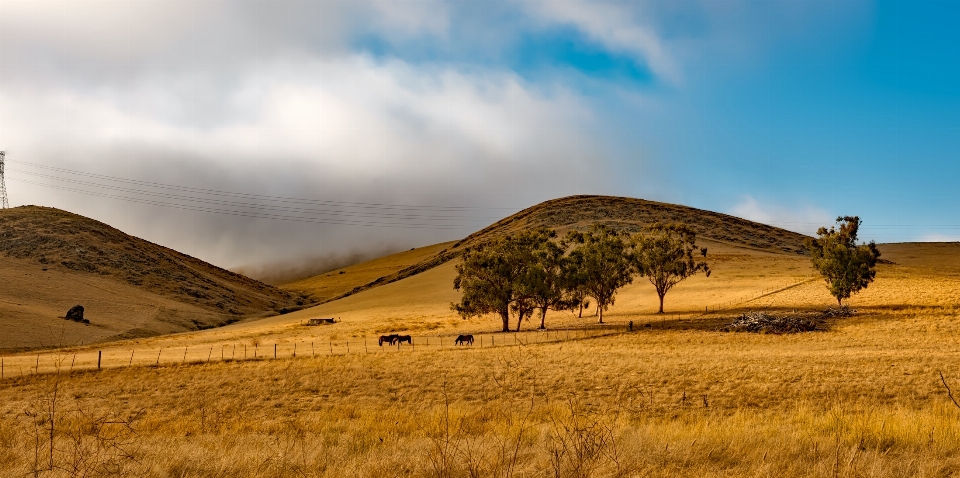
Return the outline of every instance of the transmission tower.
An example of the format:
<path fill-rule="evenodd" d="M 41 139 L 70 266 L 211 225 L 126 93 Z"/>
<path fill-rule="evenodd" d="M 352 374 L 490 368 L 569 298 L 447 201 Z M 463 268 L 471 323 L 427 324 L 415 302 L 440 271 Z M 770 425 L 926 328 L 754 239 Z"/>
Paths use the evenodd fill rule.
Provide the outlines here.
<path fill-rule="evenodd" d="M 0 209 L 4 209 L 9 208 L 9 205 L 5 186 L 4 175 L 4 166 L 5 152 L 0 150 Z"/>

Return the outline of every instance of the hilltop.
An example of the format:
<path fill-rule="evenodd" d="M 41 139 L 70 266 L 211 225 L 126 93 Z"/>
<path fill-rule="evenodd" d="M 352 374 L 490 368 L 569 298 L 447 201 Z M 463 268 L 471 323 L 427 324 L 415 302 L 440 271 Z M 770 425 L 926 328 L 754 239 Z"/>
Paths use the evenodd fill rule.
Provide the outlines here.
<path fill-rule="evenodd" d="M 33 347 L 56 340 L 100 340 L 151 335 L 206 328 L 294 308 L 304 300 L 292 293 L 217 267 L 198 259 L 125 233 L 99 221 L 54 208 L 25 206 L 0 211 L 0 279 L 6 285 L 0 290 L 1 348 Z M 59 319 L 70 306 L 83 304 L 94 326 L 88 327 Z M 37 337 L 40 329 L 60 338 Z"/>
<path fill-rule="evenodd" d="M 553 229 L 562 234 L 575 229 L 583 229 L 596 222 L 633 233 L 654 222 L 686 224 L 695 230 L 700 240 L 762 251 L 793 255 L 804 254 L 803 242 L 805 235 L 725 214 L 685 206 L 624 197 L 579 195 L 545 201 L 503 219 L 452 244 L 444 243 L 390 256 L 389 268 L 376 267 L 370 268 L 363 264 L 352 267 L 357 273 L 351 274 L 351 268 L 335 271 L 281 286 L 291 291 L 303 291 L 313 294 L 322 301 L 335 300 L 369 288 L 403 279 L 441 265 L 458 256 L 465 249 L 497 237 L 527 229 L 542 227 Z M 385 272 L 374 279 L 371 275 L 371 270 Z"/>

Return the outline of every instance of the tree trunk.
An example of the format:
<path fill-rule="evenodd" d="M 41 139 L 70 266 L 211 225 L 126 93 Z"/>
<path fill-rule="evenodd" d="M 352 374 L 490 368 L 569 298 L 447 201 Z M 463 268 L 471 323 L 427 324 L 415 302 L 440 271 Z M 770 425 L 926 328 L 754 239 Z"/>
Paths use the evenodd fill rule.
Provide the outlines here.
<path fill-rule="evenodd" d="M 664 299 L 664 295 L 666 294 L 659 294 L 659 309 L 658 314 L 663 314 L 664 312 L 663 307 Z"/>
<path fill-rule="evenodd" d="M 582 300 L 579 305 L 579 311 L 578 318 L 582 318 L 583 304 Z"/>
<path fill-rule="evenodd" d="M 516 333 L 520 331 L 521 324 L 525 314 L 524 314 L 523 310 L 520 310 L 518 314 L 518 320 L 516 329 Z"/>
<path fill-rule="evenodd" d="M 603 322 L 603 309 L 598 303 L 598 309 L 599 321 L 598 323 L 602 324 Z"/>
<path fill-rule="evenodd" d="M 842 299 L 838 298 L 838 307 L 842 307 Z"/>
<path fill-rule="evenodd" d="M 541 314 L 541 321 L 539 329 L 545 329 L 545 318 L 547 310 L 547 308 L 543 306 Z"/>
<path fill-rule="evenodd" d="M 507 310 L 505 314 L 502 310 L 500 314 L 501 315 L 502 323 L 502 332 L 508 332 L 510 331 L 509 326 L 509 310 L 508 312 Z"/>

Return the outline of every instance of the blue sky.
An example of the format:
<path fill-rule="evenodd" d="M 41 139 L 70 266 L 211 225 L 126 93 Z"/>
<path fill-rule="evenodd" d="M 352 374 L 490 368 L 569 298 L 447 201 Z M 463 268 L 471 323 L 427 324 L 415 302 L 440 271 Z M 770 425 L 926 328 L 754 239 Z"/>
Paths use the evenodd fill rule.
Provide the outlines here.
<path fill-rule="evenodd" d="M 960 1 L 655 1 L 611 2 L 578 0 L 444 1 L 440 0 L 259 2 L 76 2 L 0 0 L 0 143 L 10 156 L 8 186 L 13 204 L 48 204 L 96 217 L 129 231 L 227 266 L 412 246 L 461 237 L 515 210 L 558 196 L 586 193 L 641 197 L 729 213 L 809 233 L 840 215 L 857 214 L 864 220 L 863 238 L 881 241 L 960 240 L 958 176 L 960 55 Z M 471 208 L 441 227 L 385 228 L 339 224 L 284 224 L 261 218 L 238 218 L 86 194 L 56 179 L 36 177 L 42 170 L 32 164 L 134 180 L 222 191 L 346 202 L 429 207 L 411 216 L 445 207 Z"/>

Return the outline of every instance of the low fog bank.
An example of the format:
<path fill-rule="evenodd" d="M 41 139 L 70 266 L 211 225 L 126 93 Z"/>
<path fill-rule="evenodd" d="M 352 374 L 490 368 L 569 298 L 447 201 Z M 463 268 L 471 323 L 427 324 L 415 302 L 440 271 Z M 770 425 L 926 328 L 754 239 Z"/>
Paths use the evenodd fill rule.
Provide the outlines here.
<path fill-rule="evenodd" d="M 319 275 L 324 273 L 392 254 L 408 249 L 400 246 L 385 246 L 380 248 L 342 253 L 333 253 L 317 256 L 304 257 L 265 264 L 240 266 L 232 269 L 232 271 L 258 280 L 276 286 Z"/>

